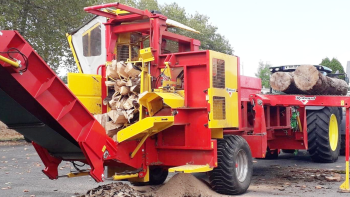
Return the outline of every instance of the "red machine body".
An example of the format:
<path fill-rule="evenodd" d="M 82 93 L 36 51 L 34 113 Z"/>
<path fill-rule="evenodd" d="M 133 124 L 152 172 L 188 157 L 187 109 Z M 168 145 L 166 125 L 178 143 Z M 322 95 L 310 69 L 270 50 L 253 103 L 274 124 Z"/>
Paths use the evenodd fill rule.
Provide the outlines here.
<path fill-rule="evenodd" d="M 51 179 L 58 178 L 57 166 L 63 160 L 84 162 L 91 166 L 90 175 L 98 182 L 103 181 L 103 166 L 130 167 L 138 170 L 140 178 L 144 177 L 148 166 L 156 165 L 166 167 L 179 166 L 188 164 L 217 166 L 217 140 L 211 137 L 211 132 L 208 126 L 208 112 L 210 108 L 206 99 L 207 90 L 209 86 L 209 51 L 199 51 L 200 41 L 172 33 L 166 30 L 166 17 L 160 14 L 155 14 L 133 8 L 117 3 L 86 7 L 85 11 L 110 18 L 106 24 L 106 31 L 107 61 L 112 61 L 114 57 L 114 51 L 118 33 L 137 31 L 150 36 L 150 44 L 154 58 L 150 66 L 150 73 L 154 78 L 159 76 L 165 62 L 172 62 L 173 68 L 182 67 L 184 71 L 185 108 L 178 108 L 173 126 L 146 140 L 141 149 L 132 159 L 129 154 L 137 147 L 138 141 L 128 141 L 117 143 L 107 136 L 104 129 L 97 121 L 24 39 L 16 31 L 2 31 L 0 46 L 0 51 L 6 51 L 13 47 L 19 49 L 27 58 L 28 66 L 27 71 L 21 74 L 18 69 L 6 64 L 0 65 L 0 88 L 25 109 L 66 139 L 80 150 L 81 154 L 64 153 L 66 150 L 52 151 L 33 137 L 33 144 L 46 167 L 44 173 Z M 224 135 L 238 135 L 243 137 L 249 144 L 253 157 L 264 158 L 268 147 L 272 149 L 308 149 L 305 106 L 333 106 L 346 107 L 347 121 L 346 127 L 348 132 L 350 98 L 345 96 L 311 96 L 289 95 L 270 95 L 260 94 L 261 88 L 261 83 L 260 79 L 239 75 L 238 85 L 239 111 L 239 128 L 224 128 Z M 294 132 L 290 125 L 291 111 L 291 106 L 298 106 L 302 127 L 302 132 Z M 163 38 L 179 42 L 178 53 L 166 54 L 161 54 L 161 42 Z M 126 16 L 110 14 L 100 10 L 111 7 L 127 11 L 132 14 Z M 106 77 L 105 65 L 101 65 L 102 77 L 102 99 L 107 95 L 104 81 Z M 128 22 L 144 19 L 150 19 L 149 21 L 119 26 L 120 22 Z M 161 111 L 160 115 L 169 115 L 174 111 L 169 109 Z M 25 61 L 19 56 L 15 58 Z M 103 113 L 108 110 L 104 106 Z M 45 133 L 39 134 L 45 136 Z"/>

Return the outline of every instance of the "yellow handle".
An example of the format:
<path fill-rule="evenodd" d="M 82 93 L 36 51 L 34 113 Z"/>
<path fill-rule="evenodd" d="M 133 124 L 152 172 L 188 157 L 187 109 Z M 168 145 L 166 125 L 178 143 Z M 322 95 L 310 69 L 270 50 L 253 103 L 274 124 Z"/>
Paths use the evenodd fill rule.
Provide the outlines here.
<path fill-rule="evenodd" d="M 11 60 L 5 57 L 0 55 L 0 60 L 13 66 L 17 68 L 21 67 L 21 65 L 19 61 L 17 62 Z"/>

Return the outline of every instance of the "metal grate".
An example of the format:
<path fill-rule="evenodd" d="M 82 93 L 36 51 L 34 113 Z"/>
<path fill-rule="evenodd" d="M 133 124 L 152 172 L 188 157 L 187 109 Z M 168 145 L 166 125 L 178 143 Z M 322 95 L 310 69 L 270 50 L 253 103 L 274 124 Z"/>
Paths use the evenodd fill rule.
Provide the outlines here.
<path fill-rule="evenodd" d="M 127 61 L 125 60 L 129 59 L 129 45 L 118 45 L 117 50 L 117 59 L 118 63 L 120 61 Z"/>
<path fill-rule="evenodd" d="M 226 113 L 225 108 L 226 110 L 225 103 L 225 97 L 221 97 L 215 96 L 213 98 L 213 119 L 216 120 L 222 120 L 226 119 Z"/>
<path fill-rule="evenodd" d="M 225 61 L 220 59 L 213 58 L 212 60 L 213 76 L 213 87 L 216 88 L 225 88 Z"/>

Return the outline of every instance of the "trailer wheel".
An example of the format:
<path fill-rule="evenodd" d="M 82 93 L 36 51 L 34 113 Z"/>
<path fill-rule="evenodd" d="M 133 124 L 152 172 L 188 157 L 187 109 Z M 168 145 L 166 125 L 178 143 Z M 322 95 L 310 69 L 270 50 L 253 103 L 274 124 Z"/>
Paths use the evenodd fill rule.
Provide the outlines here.
<path fill-rule="evenodd" d="M 338 108 L 334 107 L 325 107 L 321 110 L 313 111 L 308 111 L 307 116 L 308 140 L 308 151 L 313 161 L 317 162 L 326 163 L 331 163 L 337 161 L 339 154 L 341 142 L 340 127 L 340 121 L 341 119 Z"/>
<path fill-rule="evenodd" d="M 270 150 L 268 146 L 267 149 L 265 156 L 265 159 L 272 159 L 270 160 L 274 159 L 278 159 L 279 154 L 279 150 L 278 149 Z"/>
<path fill-rule="evenodd" d="M 161 167 L 155 166 L 157 167 L 150 167 L 150 179 L 149 184 L 152 185 L 159 185 L 163 183 L 166 179 L 168 175 L 168 170 Z"/>
<path fill-rule="evenodd" d="M 159 185 L 163 183 L 166 179 L 168 175 L 168 170 L 158 166 L 151 166 L 149 167 L 150 171 L 149 178 L 149 182 L 131 182 L 132 185 L 137 186 L 155 185 Z"/>
<path fill-rule="evenodd" d="M 228 135 L 230 136 L 224 136 L 224 139 L 218 139 L 217 142 L 218 166 L 209 172 L 209 176 L 210 184 L 215 191 L 222 194 L 226 194 L 230 195 L 239 194 L 245 193 L 249 186 L 251 181 L 253 168 L 251 151 L 249 146 L 245 139 L 240 136 Z"/>

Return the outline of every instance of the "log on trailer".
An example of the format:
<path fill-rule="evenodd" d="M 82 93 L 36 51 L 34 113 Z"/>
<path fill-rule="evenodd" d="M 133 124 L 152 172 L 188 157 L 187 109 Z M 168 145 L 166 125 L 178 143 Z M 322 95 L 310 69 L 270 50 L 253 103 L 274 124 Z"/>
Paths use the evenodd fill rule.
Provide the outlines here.
<path fill-rule="evenodd" d="M 274 90 L 283 92 L 287 94 L 298 94 L 321 95 L 346 95 L 348 90 L 348 84 L 343 80 L 335 78 L 331 78 L 326 76 L 319 72 L 315 66 L 311 65 L 300 65 L 295 71 L 290 73 L 286 72 L 277 72 L 271 75 L 270 80 L 270 85 Z"/>
<path fill-rule="evenodd" d="M 343 80 L 335 78 L 331 78 L 326 76 L 321 73 L 312 65 L 302 65 L 297 68 L 294 73 L 294 80 L 296 85 L 299 90 L 303 91 L 308 94 L 319 95 L 346 95 L 348 90 L 348 84 Z"/>
<path fill-rule="evenodd" d="M 298 89 L 295 84 L 293 76 L 295 75 L 291 72 L 275 72 L 277 73 L 273 73 L 270 78 L 270 84 L 271 88 L 277 91 L 283 92 L 287 94 L 304 94 L 304 92 Z"/>

